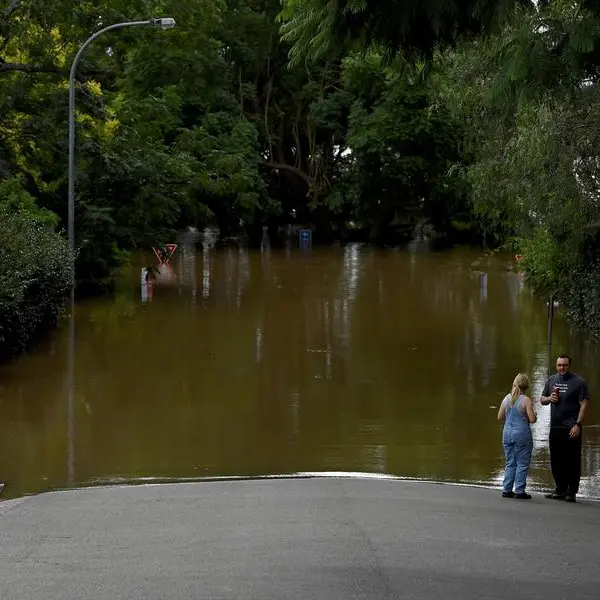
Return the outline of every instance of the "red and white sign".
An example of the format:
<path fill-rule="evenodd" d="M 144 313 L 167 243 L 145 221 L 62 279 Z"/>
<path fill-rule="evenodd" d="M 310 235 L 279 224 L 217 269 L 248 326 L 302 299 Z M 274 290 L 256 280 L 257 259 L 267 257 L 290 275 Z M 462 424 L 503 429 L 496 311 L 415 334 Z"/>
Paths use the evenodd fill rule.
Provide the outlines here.
<path fill-rule="evenodd" d="M 162 246 L 152 248 L 158 260 L 159 265 L 164 264 L 168 264 L 170 259 L 174 253 L 177 248 L 177 244 L 170 243 L 172 244 L 166 244 Z"/>

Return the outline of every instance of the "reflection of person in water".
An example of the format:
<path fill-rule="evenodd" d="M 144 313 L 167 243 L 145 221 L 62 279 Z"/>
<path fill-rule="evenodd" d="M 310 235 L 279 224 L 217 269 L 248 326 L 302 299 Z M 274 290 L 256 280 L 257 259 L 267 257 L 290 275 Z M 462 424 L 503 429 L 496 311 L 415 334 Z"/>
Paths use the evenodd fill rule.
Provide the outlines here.
<path fill-rule="evenodd" d="M 502 498 L 531 499 L 531 495 L 525 492 L 528 470 L 533 448 L 532 434 L 530 428 L 530 424 L 536 421 L 531 398 L 526 395 L 530 385 L 527 375 L 520 373 L 514 379 L 511 392 L 503 400 L 498 413 L 498 420 L 505 420 L 502 439 L 506 459 L 505 478 L 504 476 Z"/>

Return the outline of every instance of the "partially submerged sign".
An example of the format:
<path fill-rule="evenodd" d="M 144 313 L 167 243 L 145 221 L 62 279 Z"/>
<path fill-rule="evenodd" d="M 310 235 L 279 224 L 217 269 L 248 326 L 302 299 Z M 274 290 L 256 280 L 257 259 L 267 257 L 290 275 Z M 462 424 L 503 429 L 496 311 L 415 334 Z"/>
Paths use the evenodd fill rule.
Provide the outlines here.
<path fill-rule="evenodd" d="M 304 249 L 312 247 L 312 229 L 301 229 L 299 232 L 299 246 Z"/>
<path fill-rule="evenodd" d="M 152 248 L 159 262 L 159 265 L 164 264 L 168 264 L 170 259 L 174 253 L 177 248 L 177 244 L 171 243 Z"/>

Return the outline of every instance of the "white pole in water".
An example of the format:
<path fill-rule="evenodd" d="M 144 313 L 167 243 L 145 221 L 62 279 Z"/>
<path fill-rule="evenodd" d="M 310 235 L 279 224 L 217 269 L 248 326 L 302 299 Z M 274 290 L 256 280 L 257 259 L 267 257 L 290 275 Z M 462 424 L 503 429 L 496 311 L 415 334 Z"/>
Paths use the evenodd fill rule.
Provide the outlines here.
<path fill-rule="evenodd" d="M 550 377 L 552 370 L 552 332 L 553 328 L 554 308 L 554 294 L 551 294 L 549 298 L 548 305 L 548 315 L 547 338 L 547 350 L 548 356 L 547 360 L 548 366 L 547 373 Z"/>
<path fill-rule="evenodd" d="M 143 267 L 141 269 L 140 281 L 141 287 L 141 300 L 144 304 L 147 300 L 147 293 L 148 283 L 146 278 L 147 276 L 147 269 Z"/>

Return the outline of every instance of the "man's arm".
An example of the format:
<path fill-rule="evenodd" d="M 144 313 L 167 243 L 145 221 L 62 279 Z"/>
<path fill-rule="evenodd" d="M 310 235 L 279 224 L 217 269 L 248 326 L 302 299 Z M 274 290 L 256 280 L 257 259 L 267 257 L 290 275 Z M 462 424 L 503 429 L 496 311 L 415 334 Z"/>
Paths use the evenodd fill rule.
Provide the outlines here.
<path fill-rule="evenodd" d="M 580 401 L 580 407 L 577 419 L 577 424 L 582 424 L 585 416 L 586 411 L 589 398 L 589 393 L 587 384 L 584 379 L 582 382 Z"/>
<path fill-rule="evenodd" d="M 551 403 L 550 394 L 550 386 L 549 382 L 550 380 L 548 379 L 545 384 L 540 398 L 540 403 L 543 405 L 547 405 Z"/>
<path fill-rule="evenodd" d="M 577 424 L 582 424 L 585 416 L 585 414 L 587 407 L 588 402 L 588 398 L 583 398 L 580 402 L 580 407 L 577 419 Z"/>
<path fill-rule="evenodd" d="M 569 435 L 570 438 L 575 438 L 581 436 L 581 427 L 587 406 L 588 400 L 590 398 L 584 397 L 580 401 L 580 407 L 578 415 L 576 424 L 571 428 Z"/>

